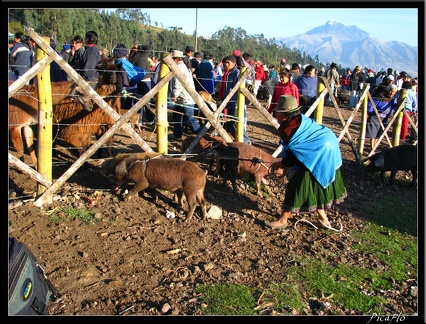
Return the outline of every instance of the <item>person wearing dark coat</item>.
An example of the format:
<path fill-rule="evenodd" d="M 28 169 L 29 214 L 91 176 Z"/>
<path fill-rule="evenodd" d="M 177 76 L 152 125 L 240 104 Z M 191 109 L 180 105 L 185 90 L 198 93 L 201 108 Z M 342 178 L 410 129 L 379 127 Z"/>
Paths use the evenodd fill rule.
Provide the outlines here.
<path fill-rule="evenodd" d="M 350 86 L 351 96 L 349 102 L 349 108 L 353 108 L 357 105 L 359 96 L 359 92 L 361 89 L 361 84 L 365 81 L 361 74 L 361 66 L 356 66 L 350 78 Z"/>
<path fill-rule="evenodd" d="M 131 62 L 135 65 L 140 67 L 146 71 L 144 79 L 137 83 L 137 95 L 144 96 L 151 90 L 152 86 L 152 75 L 151 68 L 149 60 L 149 55 L 152 50 L 152 45 L 138 45 L 137 53 L 132 57 Z M 139 123 L 143 123 L 145 118 L 145 122 L 152 123 L 155 121 L 155 117 L 154 113 L 150 110 L 148 102 L 141 110 L 139 116 Z"/>
<path fill-rule="evenodd" d="M 95 82 L 99 79 L 99 73 L 96 68 L 101 58 L 98 47 L 97 48 L 98 36 L 95 31 L 87 31 L 85 37 L 85 49 L 82 55 L 82 59 L 81 66 L 82 70 L 79 73 L 86 81 Z"/>
<path fill-rule="evenodd" d="M 16 80 L 31 68 L 32 64 L 33 56 L 33 52 L 30 47 L 27 37 L 21 32 L 15 33 L 15 45 L 11 48 L 9 56 L 9 62 L 12 69 L 13 73 L 10 74 L 10 79 Z"/>
<path fill-rule="evenodd" d="M 52 61 L 50 64 L 50 74 L 51 82 L 54 82 L 67 81 L 68 77 L 67 73 L 62 69 L 56 61 Z M 60 53 L 56 51 L 56 45 L 55 41 L 51 38 L 50 39 L 50 47 L 53 49 L 60 55 Z"/>
<path fill-rule="evenodd" d="M 62 51 L 60 53 L 65 62 L 69 63 L 72 57 L 71 54 L 71 45 L 69 44 L 63 44 L 62 49 Z"/>

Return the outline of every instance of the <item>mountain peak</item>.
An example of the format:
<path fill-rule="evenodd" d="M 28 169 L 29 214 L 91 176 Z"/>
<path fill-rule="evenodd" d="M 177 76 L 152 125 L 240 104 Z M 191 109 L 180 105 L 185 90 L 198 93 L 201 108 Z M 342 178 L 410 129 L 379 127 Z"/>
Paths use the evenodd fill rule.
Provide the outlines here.
<path fill-rule="evenodd" d="M 291 37 L 280 38 L 279 40 L 291 49 L 295 48 L 313 57 L 318 56 L 319 60 L 326 62 L 337 62 L 343 66 L 354 66 L 358 65 L 371 67 L 376 71 L 390 67 L 395 69 L 407 71 L 410 74 L 417 75 L 418 67 L 417 63 L 418 57 L 417 49 L 400 42 L 387 42 L 371 38 L 368 33 L 355 26 L 347 26 L 338 22 L 334 19 L 330 19 L 326 24 L 315 28 L 303 34 Z"/>
<path fill-rule="evenodd" d="M 326 24 L 331 25 L 335 24 L 339 24 L 339 23 L 335 18 L 334 20 L 333 18 L 329 20 Z"/>

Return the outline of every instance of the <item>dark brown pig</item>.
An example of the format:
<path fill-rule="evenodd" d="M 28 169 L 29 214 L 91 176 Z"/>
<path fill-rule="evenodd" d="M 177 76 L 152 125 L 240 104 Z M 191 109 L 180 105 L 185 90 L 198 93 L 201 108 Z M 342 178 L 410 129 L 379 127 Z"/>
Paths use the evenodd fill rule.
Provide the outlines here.
<path fill-rule="evenodd" d="M 269 169 L 272 163 L 279 160 L 258 147 L 249 144 L 237 142 L 232 142 L 217 148 L 219 156 L 215 176 L 222 174 L 224 186 L 229 178 L 231 180 L 233 188 L 234 194 L 238 194 L 236 184 L 236 180 L 239 175 L 244 173 L 253 175 L 255 179 L 257 190 L 257 196 L 262 197 L 261 184 L 263 183 L 265 189 L 269 195 L 273 196 L 273 194 L 269 187 L 268 182 Z"/>
<path fill-rule="evenodd" d="M 413 178 L 411 184 L 413 187 L 417 181 L 417 146 L 413 145 L 400 145 L 395 147 L 386 149 L 369 157 L 366 161 L 371 162 L 365 166 L 366 172 L 380 172 L 380 179 L 383 184 L 385 181 L 385 174 L 387 171 L 391 171 L 390 180 L 390 185 L 394 184 L 397 171 L 402 170 L 407 171 L 411 171 Z"/>
<path fill-rule="evenodd" d="M 206 172 L 193 162 L 170 158 L 155 158 L 151 159 L 139 159 L 126 164 L 126 159 L 121 160 L 116 166 L 116 170 L 119 174 L 118 185 L 119 187 L 125 184 L 132 182 L 136 185 L 134 187 L 123 200 L 128 201 L 139 194 L 139 192 L 148 188 L 154 188 L 168 191 L 177 194 L 178 202 L 179 206 L 183 208 L 183 204 L 182 199 L 184 194 L 189 207 L 186 221 L 189 221 L 192 217 L 198 202 L 201 208 L 203 218 L 206 219 L 206 202 L 204 196 L 204 191 L 206 183 Z M 123 166 L 126 167 L 127 173 L 122 170 Z"/>

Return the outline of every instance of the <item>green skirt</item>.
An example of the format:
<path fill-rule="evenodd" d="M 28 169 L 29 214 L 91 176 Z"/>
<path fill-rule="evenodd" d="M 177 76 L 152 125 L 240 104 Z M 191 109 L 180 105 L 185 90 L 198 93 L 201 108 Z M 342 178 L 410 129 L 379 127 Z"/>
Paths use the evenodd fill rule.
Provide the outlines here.
<path fill-rule="evenodd" d="M 291 178 L 287 184 L 285 198 L 282 207 L 283 211 L 289 211 L 294 213 L 303 212 L 312 212 L 318 209 L 330 209 L 333 205 L 341 203 L 347 196 L 347 192 L 341 174 L 340 169 L 336 169 L 335 179 L 328 187 L 324 189 L 309 170 L 301 166 Z"/>

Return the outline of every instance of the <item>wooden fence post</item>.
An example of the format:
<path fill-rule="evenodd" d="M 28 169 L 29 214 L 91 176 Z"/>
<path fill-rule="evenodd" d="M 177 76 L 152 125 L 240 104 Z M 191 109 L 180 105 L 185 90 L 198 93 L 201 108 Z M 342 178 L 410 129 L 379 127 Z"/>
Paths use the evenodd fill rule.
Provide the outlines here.
<path fill-rule="evenodd" d="M 158 91 L 157 96 L 156 108 L 157 114 L 157 149 L 159 153 L 168 154 L 168 115 L 167 111 L 168 89 L 168 83 Z M 170 71 L 168 65 L 163 61 L 164 53 L 163 53 L 161 58 L 160 67 L 160 72 L 158 80 L 163 79 Z"/>
<path fill-rule="evenodd" d="M 36 77 L 38 95 L 39 99 L 38 130 L 38 150 L 37 169 L 40 174 L 48 180 L 51 181 L 52 177 L 52 119 L 53 115 L 52 100 L 52 91 L 50 75 L 50 65 L 47 65 Z M 40 46 L 36 45 L 36 57 L 38 61 L 47 56 L 47 54 Z M 46 191 L 46 187 L 38 183 L 37 186 L 37 194 L 39 195 Z M 43 37 L 45 42 L 49 43 L 50 39 L 47 37 Z M 50 195 L 48 203 L 52 202 Z"/>
<path fill-rule="evenodd" d="M 399 145 L 401 128 L 405 107 L 398 114 L 393 127 L 392 141 L 394 147 Z M 402 89 L 401 88 L 400 93 L 398 100 L 398 107 L 402 104 L 406 97 L 407 91 L 407 89 Z"/>
<path fill-rule="evenodd" d="M 241 89 L 245 88 L 245 82 L 242 82 L 239 87 L 239 89 L 237 95 L 236 118 L 237 116 L 236 125 L 236 141 L 239 142 L 243 143 L 244 141 L 244 133 L 245 121 L 246 121 L 244 117 L 245 111 L 245 97 L 243 93 L 242 94 Z M 241 75 L 244 73 L 247 68 L 245 66 L 241 71 Z"/>

